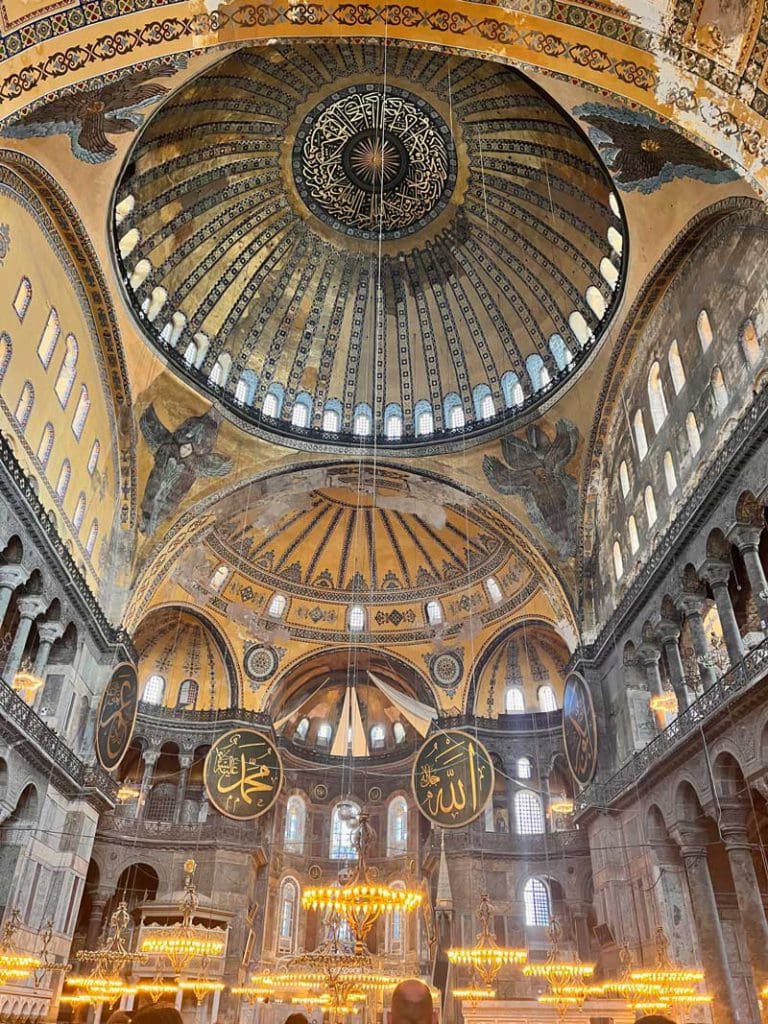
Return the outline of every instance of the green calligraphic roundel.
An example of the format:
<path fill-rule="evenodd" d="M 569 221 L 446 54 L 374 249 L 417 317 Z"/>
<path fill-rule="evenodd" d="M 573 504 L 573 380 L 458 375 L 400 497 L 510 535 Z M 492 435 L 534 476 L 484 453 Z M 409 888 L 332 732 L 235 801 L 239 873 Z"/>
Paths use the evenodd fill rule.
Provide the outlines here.
<path fill-rule="evenodd" d="M 204 769 L 204 782 L 209 802 L 222 814 L 241 821 L 254 819 L 269 810 L 279 795 L 283 780 L 283 768 L 279 753 L 269 736 L 262 732 L 247 727 L 228 731 L 216 740 L 206 758 Z"/>
<path fill-rule="evenodd" d="M 130 744 L 133 735 L 138 705 L 138 681 L 136 671 L 133 665 L 127 662 L 117 665 L 102 695 L 97 714 L 94 743 L 98 762 L 106 771 L 111 771 L 120 764 Z"/>
<path fill-rule="evenodd" d="M 574 779 L 582 786 L 587 785 L 594 777 L 598 760 L 598 731 L 597 720 L 591 694 L 585 679 L 578 672 L 573 672 L 567 677 L 564 690 L 562 721 L 564 744 L 569 766 Z"/>
<path fill-rule="evenodd" d="M 413 769 L 412 784 L 415 802 L 423 815 L 435 824 L 448 828 L 458 828 L 467 825 L 482 813 L 493 792 L 495 775 L 492 760 L 485 746 L 473 736 L 460 730 L 447 730 L 434 734 L 423 744 L 416 757 Z"/>

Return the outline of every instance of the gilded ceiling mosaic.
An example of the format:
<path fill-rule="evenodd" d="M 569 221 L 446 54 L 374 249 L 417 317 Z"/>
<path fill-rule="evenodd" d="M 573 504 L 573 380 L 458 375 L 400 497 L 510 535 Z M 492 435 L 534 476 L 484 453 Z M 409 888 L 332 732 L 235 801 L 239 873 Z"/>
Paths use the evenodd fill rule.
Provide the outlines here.
<path fill-rule="evenodd" d="M 461 440 L 508 421 L 554 394 L 602 337 L 622 290 L 625 226 L 609 176 L 582 130 L 533 84 L 508 66 L 429 51 L 367 44 L 325 44 L 241 49 L 181 88 L 150 118 L 123 170 L 117 193 L 115 243 L 126 292 L 144 332 L 184 377 L 216 396 L 249 430 L 279 433 L 287 443 L 357 450 L 371 443 L 423 451 L 437 439 Z"/>

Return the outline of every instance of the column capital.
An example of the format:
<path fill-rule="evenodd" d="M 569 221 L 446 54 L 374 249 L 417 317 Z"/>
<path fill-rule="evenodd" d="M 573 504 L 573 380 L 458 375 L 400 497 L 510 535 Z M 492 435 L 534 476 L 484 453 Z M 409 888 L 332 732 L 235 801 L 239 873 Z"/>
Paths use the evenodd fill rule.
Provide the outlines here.
<path fill-rule="evenodd" d="M 702 858 L 706 861 L 709 836 L 706 830 L 695 822 L 677 822 L 672 831 L 677 841 L 682 858 L 688 860 L 694 860 Z"/>
<path fill-rule="evenodd" d="M 179 762 L 181 770 L 188 770 L 191 768 L 193 761 L 193 754 L 179 754 Z"/>
<path fill-rule="evenodd" d="M 730 838 L 739 845 L 742 840 L 746 843 L 749 817 L 751 812 L 751 806 L 747 800 L 736 798 L 721 801 L 719 807 L 720 815 L 718 821 L 720 831 L 727 847 Z"/>
<path fill-rule="evenodd" d="M 679 606 L 682 611 L 687 617 L 702 616 L 704 605 L 707 599 L 704 595 L 691 593 L 684 593 L 679 601 Z"/>
<path fill-rule="evenodd" d="M 64 632 L 64 625 L 59 622 L 43 622 L 38 624 L 38 634 L 41 642 L 52 644 L 63 636 Z"/>
<path fill-rule="evenodd" d="M 659 641 L 663 646 L 671 643 L 677 643 L 681 634 L 681 628 L 679 624 L 671 620 L 666 619 L 662 619 L 659 623 L 656 631 Z"/>
<path fill-rule="evenodd" d="M 731 573 L 732 567 L 730 561 L 722 561 L 718 559 L 708 559 L 704 564 L 702 571 L 712 587 L 727 585 Z"/>
<path fill-rule="evenodd" d="M 142 757 L 145 766 L 154 767 L 160 755 L 160 750 L 149 749 L 143 752 Z"/>
<path fill-rule="evenodd" d="M 740 551 L 747 549 L 758 547 L 763 527 L 759 525 L 737 524 L 729 531 L 728 539 L 738 547 Z"/>
<path fill-rule="evenodd" d="M 13 589 L 27 582 L 31 573 L 19 565 L 6 565 L 0 567 L 0 587 L 4 588 Z"/>
<path fill-rule="evenodd" d="M 637 654 L 640 660 L 647 666 L 656 664 L 660 661 L 661 655 L 660 649 L 655 645 L 648 643 L 644 643 L 637 649 Z"/>
<path fill-rule="evenodd" d="M 21 618 L 33 620 L 46 611 L 47 604 L 41 597 L 34 595 L 19 598 L 17 605 Z"/>

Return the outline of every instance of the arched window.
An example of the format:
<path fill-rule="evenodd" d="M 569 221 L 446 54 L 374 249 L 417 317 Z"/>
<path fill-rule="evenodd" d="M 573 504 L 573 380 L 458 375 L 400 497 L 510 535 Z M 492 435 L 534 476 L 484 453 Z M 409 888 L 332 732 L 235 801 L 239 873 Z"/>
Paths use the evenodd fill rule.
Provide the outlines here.
<path fill-rule="evenodd" d="M 569 326 L 580 347 L 584 349 L 593 339 L 593 335 L 582 313 L 578 311 L 574 311 L 569 317 Z"/>
<path fill-rule="evenodd" d="M 607 233 L 607 238 L 611 247 L 617 255 L 621 255 L 623 251 L 623 237 L 619 231 L 613 226 L 609 226 Z"/>
<path fill-rule="evenodd" d="M 525 780 L 532 778 L 533 768 L 531 760 L 527 757 L 523 756 L 516 759 L 516 774 L 518 779 Z"/>
<path fill-rule="evenodd" d="M 307 815 L 305 801 L 299 796 L 294 794 L 287 800 L 284 834 L 284 850 L 297 854 L 303 853 L 304 848 L 306 820 Z"/>
<path fill-rule="evenodd" d="M 43 428 L 37 452 L 37 458 L 42 468 L 46 469 L 49 461 L 53 446 L 55 437 L 53 425 L 48 421 Z"/>
<path fill-rule="evenodd" d="M 297 882 L 290 878 L 285 878 L 281 884 L 280 891 L 278 940 L 277 947 L 279 953 L 290 953 L 294 951 L 299 895 L 299 890 Z"/>
<path fill-rule="evenodd" d="M 79 532 L 84 519 L 86 508 L 86 500 L 85 495 L 82 491 L 78 497 L 73 519 L 73 526 L 76 532 Z"/>
<path fill-rule="evenodd" d="M 361 437 L 369 436 L 372 432 L 373 417 L 370 407 L 366 404 L 360 404 L 355 409 L 353 420 L 353 431 L 354 435 Z"/>
<path fill-rule="evenodd" d="M 505 403 L 508 408 L 516 407 L 524 403 L 525 397 L 524 391 L 517 374 L 511 371 L 505 373 L 501 379 L 502 392 L 504 396 Z"/>
<path fill-rule="evenodd" d="M 270 617 L 278 619 L 282 618 L 284 616 L 287 606 L 287 599 L 283 594 L 275 593 L 272 598 L 268 607 L 267 613 Z"/>
<path fill-rule="evenodd" d="M 602 320 L 605 315 L 607 309 L 605 300 L 602 294 L 598 288 L 594 286 L 587 287 L 585 295 L 586 300 L 590 308 L 598 320 Z"/>
<path fill-rule="evenodd" d="M 332 738 L 332 726 L 326 721 L 324 721 L 319 724 L 316 736 L 317 742 L 319 746 L 329 746 Z"/>
<path fill-rule="evenodd" d="M 668 415 L 668 409 L 661 380 L 660 367 L 658 361 L 654 361 L 649 372 L 647 386 L 651 415 L 655 431 L 658 432 Z"/>
<path fill-rule="evenodd" d="M 573 357 L 564 340 L 560 334 L 553 334 L 549 340 L 549 348 L 558 370 L 563 371 L 573 362 Z"/>
<path fill-rule="evenodd" d="M 177 709 L 194 709 L 198 700 L 199 690 L 198 683 L 193 679 L 185 679 L 181 684 L 178 693 L 176 704 Z"/>
<path fill-rule="evenodd" d="M 148 679 L 145 684 L 142 696 L 142 700 L 144 703 L 157 706 L 161 704 L 163 700 L 165 691 L 165 680 L 161 675 L 153 674 Z"/>
<path fill-rule="evenodd" d="M 208 377 L 208 384 L 215 387 L 223 385 L 224 367 L 221 360 L 217 359 L 212 368 Z"/>
<path fill-rule="evenodd" d="M 701 439 L 695 415 L 692 411 L 687 414 L 686 421 L 686 430 L 689 446 L 692 456 L 697 455 L 701 448 Z"/>
<path fill-rule="evenodd" d="M 93 443 L 89 457 L 87 467 L 89 475 L 93 475 L 97 468 L 100 454 L 100 443 L 97 438 Z"/>
<path fill-rule="evenodd" d="M 644 419 L 642 410 L 638 409 L 635 414 L 633 422 L 634 433 L 639 459 L 642 460 L 647 453 L 648 449 L 647 438 L 644 423 Z"/>
<path fill-rule="evenodd" d="M 657 518 L 657 512 L 654 493 L 651 485 L 646 485 L 644 492 L 644 500 L 647 519 L 649 527 L 653 526 Z"/>
<path fill-rule="evenodd" d="M 69 460 L 65 459 L 62 463 L 56 487 L 56 493 L 60 500 L 64 499 L 66 495 L 71 475 L 71 466 Z"/>
<path fill-rule="evenodd" d="M 728 395 L 722 371 L 719 366 L 715 366 L 712 371 L 711 378 L 711 385 L 716 408 L 718 413 L 722 413 L 728 405 Z"/>
<path fill-rule="evenodd" d="M 518 686 L 512 685 L 508 685 L 505 691 L 505 713 L 510 714 L 521 713 L 525 711 L 525 707 L 523 690 Z"/>
<path fill-rule="evenodd" d="M 428 402 L 423 400 L 417 402 L 414 410 L 415 430 L 417 436 L 428 435 L 434 433 L 434 420 L 433 411 Z"/>
<path fill-rule="evenodd" d="M 623 498 L 628 496 L 630 489 L 630 483 L 627 464 L 625 460 L 622 460 L 619 469 L 619 475 L 620 485 Z"/>
<path fill-rule="evenodd" d="M 548 927 L 551 919 L 550 897 L 549 888 L 541 879 L 531 878 L 526 881 L 523 892 L 525 912 L 525 922 L 527 927 Z"/>
<path fill-rule="evenodd" d="M 22 277 L 13 301 L 13 307 L 19 321 L 23 321 L 32 297 L 32 289 L 30 281 L 27 277 Z"/>
<path fill-rule="evenodd" d="M 532 354 L 526 360 L 526 367 L 531 383 L 532 389 L 535 393 L 548 385 L 550 381 L 549 373 L 540 354 Z"/>
<path fill-rule="evenodd" d="M 441 624 L 443 621 L 443 611 L 441 603 L 437 600 L 431 600 L 426 605 L 426 616 L 428 624 L 433 626 Z"/>
<path fill-rule="evenodd" d="M 408 836 L 408 811 L 407 804 L 404 798 L 398 795 L 391 800 L 388 807 L 387 836 L 387 856 L 396 856 L 407 852 Z"/>
<path fill-rule="evenodd" d="M 22 388 L 15 412 L 15 418 L 22 431 L 26 428 L 34 404 L 35 394 L 33 385 L 30 381 L 26 381 Z"/>
<path fill-rule="evenodd" d="M 303 393 L 297 396 L 292 412 L 292 425 L 302 429 L 308 428 L 311 422 L 312 410 L 312 397 L 307 393 Z"/>
<path fill-rule="evenodd" d="M 517 834 L 522 835 L 542 834 L 545 830 L 545 822 L 543 806 L 541 798 L 531 790 L 523 789 L 515 792 L 514 804 Z"/>
<path fill-rule="evenodd" d="M 677 487 L 677 478 L 671 452 L 669 450 L 664 453 L 663 464 L 667 492 L 670 496 L 673 494 Z"/>
<path fill-rule="evenodd" d="M 231 573 L 229 567 L 224 564 L 219 564 L 215 569 L 211 576 L 209 583 L 209 588 L 215 593 L 220 593 L 222 590 Z"/>
<path fill-rule="evenodd" d="M 706 310 L 701 310 L 697 319 L 697 330 L 702 350 L 706 352 L 713 340 L 713 332 L 709 316 Z"/>
<path fill-rule="evenodd" d="M 303 717 L 298 724 L 295 731 L 295 737 L 301 740 L 305 740 L 309 730 L 310 723 L 309 718 Z"/>
<path fill-rule="evenodd" d="M 365 609 L 360 605 L 354 605 L 350 607 L 348 617 L 348 627 L 350 631 L 360 631 L 364 630 L 366 622 Z"/>
<path fill-rule="evenodd" d="M 495 577 L 491 576 L 486 579 L 485 584 L 487 592 L 493 604 L 497 604 L 501 602 L 503 598 L 503 595 L 499 585 Z"/>
<path fill-rule="evenodd" d="M 92 522 L 89 532 L 86 544 L 86 551 L 89 556 L 92 555 L 98 536 L 98 531 L 99 529 L 98 522 L 95 518 Z"/>
<path fill-rule="evenodd" d="M 396 440 L 402 438 L 403 428 L 403 417 L 401 408 L 395 404 L 391 404 L 385 409 L 384 418 L 384 432 L 387 439 L 392 440 Z"/>
<path fill-rule="evenodd" d="M 668 363 L 675 393 L 679 394 L 685 384 L 686 378 L 679 350 L 678 342 L 675 339 L 670 346 L 668 354 Z"/>
<path fill-rule="evenodd" d="M 197 343 L 193 340 L 190 340 L 185 349 L 183 359 L 188 369 L 196 365 L 199 352 Z"/>
<path fill-rule="evenodd" d="M 80 394 L 72 421 L 72 430 L 78 441 L 82 435 L 87 418 L 90 406 L 90 399 L 87 386 L 83 384 L 80 391 Z"/>
<path fill-rule="evenodd" d="M 632 554 L 636 553 L 639 548 L 639 539 L 635 515 L 630 515 L 628 521 L 628 530 L 630 551 Z"/>
<path fill-rule="evenodd" d="M 612 552 L 613 559 L 614 573 L 617 581 L 622 578 L 624 571 L 622 552 L 618 541 L 614 541 Z"/>
<path fill-rule="evenodd" d="M 385 939 L 386 951 L 393 956 L 401 956 L 403 952 L 404 924 L 403 915 L 403 911 L 399 909 L 395 909 L 388 915 L 387 928 Z M 394 887 L 402 887 L 402 884 L 394 883 Z"/>
<path fill-rule="evenodd" d="M 271 385 L 264 397 L 262 408 L 262 412 L 263 416 L 274 419 L 280 415 L 281 403 L 281 395 Z"/>
<path fill-rule="evenodd" d="M 240 376 L 235 387 L 234 398 L 235 403 L 241 405 L 245 405 L 248 397 L 248 381 L 242 376 Z"/>
<path fill-rule="evenodd" d="M 394 723 L 393 730 L 394 737 L 396 745 L 404 742 L 406 738 L 406 732 L 402 723 L 398 721 Z"/>
<path fill-rule="evenodd" d="M 380 750 L 384 748 L 386 737 L 386 731 L 384 725 L 379 722 L 371 727 L 370 732 L 370 746 L 371 750 Z"/>
<path fill-rule="evenodd" d="M 549 685 L 543 685 L 539 687 L 537 696 L 538 696 L 539 709 L 543 712 L 553 712 L 558 710 L 557 698 L 553 687 Z"/>
<path fill-rule="evenodd" d="M 491 394 L 487 393 L 480 399 L 479 406 L 479 417 L 483 420 L 493 418 L 496 412 L 493 398 Z"/>
<path fill-rule="evenodd" d="M 12 355 L 12 344 L 10 336 L 5 332 L 0 332 L 0 383 L 3 381 Z"/>
<path fill-rule="evenodd" d="M 47 369 L 53 356 L 60 334 L 60 328 L 58 314 L 55 308 L 51 308 L 49 315 L 38 346 L 37 352 L 43 366 Z"/>
<path fill-rule="evenodd" d="M 351 801 L 343 801 L 335 805 L 332 815 L 331 826 L 330 859 L 341 860 L 351 860 L 357 858 L 357 852 L 353 844 L 354 833 L 359 823 L 360 807 Z"/>
<path fill-rule="evenodd" d="M 599 268 L 601 275 L 613 292 L 616 289 L 619 277 L 619 271 L 608 257 L 602 257 Z"/>
<path fill-rule="evenodd" d="M 743 354 L 749 366 L 755 366 L 759 361 L 761 357 L 761 352 L 759 338 L 753 320 L 749 318 L 742 323 L 740 330 L 740 337 Z"/>
<path fill-rule="evenodd" d="M 65 352 L 55 385 L 55 391 L 62 408 L 66 407 L 74 384 L 78 357 L 78 345 L 74 335 L 68 334 L 65 341 Z"/>
<path fill-rule="evenodd" d="M 450 429 L 460 429 L 464 427 L 466 422 L 465 417 L 464 410 L 461 404 L 455 404 L 450 407 L 447 416 L 447 424 Z"/>

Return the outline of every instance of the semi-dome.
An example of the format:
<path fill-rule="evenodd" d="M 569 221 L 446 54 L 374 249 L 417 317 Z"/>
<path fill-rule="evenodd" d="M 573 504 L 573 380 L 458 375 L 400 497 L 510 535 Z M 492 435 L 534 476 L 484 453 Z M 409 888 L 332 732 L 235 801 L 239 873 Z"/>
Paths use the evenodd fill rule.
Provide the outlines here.
<path fill-rule="evenodd" d="M 541 90 L 512 68 L 494 62 L 380 44 L 326 43 L 241 49 L 184 86 L 152 116 L 123 169 L 115 205 L 115 244 L 127 295 L 147 337 L 182 375 L 216 398 L 248 428 L 305 448 L 322 442 L 338 449 L 376 444 L 425 452 L 438 441 L 457 442 L 524 413 L 568 381 L 603 334 L 622 286 L 626 229 L 609 176 L 581 129 Z"/>

